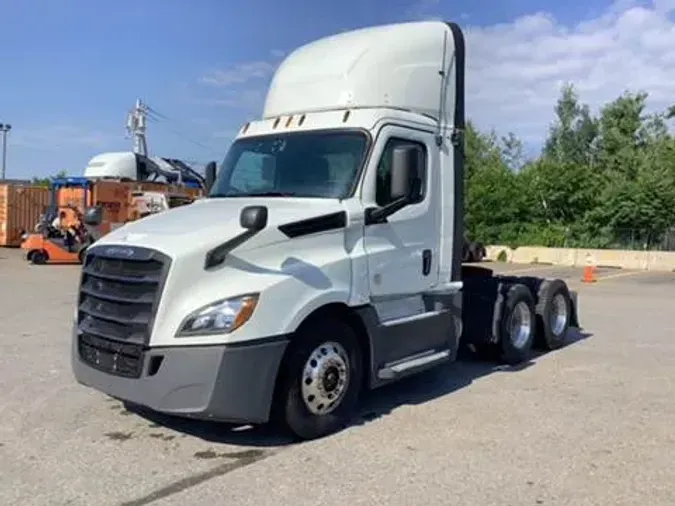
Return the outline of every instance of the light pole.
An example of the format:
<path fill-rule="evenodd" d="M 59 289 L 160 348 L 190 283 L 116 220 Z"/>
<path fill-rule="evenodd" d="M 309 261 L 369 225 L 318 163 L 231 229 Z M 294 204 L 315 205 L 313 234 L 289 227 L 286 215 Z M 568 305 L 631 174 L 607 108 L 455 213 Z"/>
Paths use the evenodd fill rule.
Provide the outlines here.
<path fill-rule="evenodd" d="M 4 180 L 6 177 L 6 162 L 7 140 L 7 134 L 11 129 L 11 124 L 6 124 L 0 123 L 0 131 L 2 134 L 2 170 L 0 174 L 0 180 Z"/>

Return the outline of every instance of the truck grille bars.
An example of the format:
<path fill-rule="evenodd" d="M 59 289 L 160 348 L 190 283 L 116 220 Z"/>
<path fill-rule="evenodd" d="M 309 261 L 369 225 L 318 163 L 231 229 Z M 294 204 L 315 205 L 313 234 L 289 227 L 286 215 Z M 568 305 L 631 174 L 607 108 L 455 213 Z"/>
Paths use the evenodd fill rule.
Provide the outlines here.
<path fill-rule="evenodd" d="M 80 358 L 91 366 L 115 375 L 138 378 L 142 373 L 144 354 L 150 338 L 158 305 L 170 265 L 170 258 L 156 251 L 144 248 L 125 246 L 94 246 L 88 250 L 82 271 L 78 301 L 77 322 L 77 344 Z"/>

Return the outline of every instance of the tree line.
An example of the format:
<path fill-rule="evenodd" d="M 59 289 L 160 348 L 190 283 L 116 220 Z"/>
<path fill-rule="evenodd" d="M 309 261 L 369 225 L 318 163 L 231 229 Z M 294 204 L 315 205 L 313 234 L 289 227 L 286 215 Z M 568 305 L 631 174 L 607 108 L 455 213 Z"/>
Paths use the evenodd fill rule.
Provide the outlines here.
<path fill-rule="evenodd" d="M 675 249 L 675 234 L 671 230 L 675 224 L 675 138 L 668 131 L 667 121 L 675 116 L 675 107 L 665 111 L 646 114 L 647 92 L 626 92 L 600 109 L 597 115 L 591 114 L 589 105 L 581 103 L 574 86 L 565 85 L 555 105 L 555 119 L 549 130 L 540 155 L 533 159 L 525 159 L 522 142 L 512 133 L 500 138 L 495 132 L 481 132 L 469 121 L 466 132 L 465 225 L 469 238 L 488 244 L 501 244 L 513 247 L 524 245 L 565 247 L 656 249 Z"/>
<path fill-rule="evenodd" d="M 52 176 L 46 177 L 45 178 L 33 177 L 31 183 L 34 186 L 50 187 L 51 184 L 54 179 L 58 179 L 67 177 L 68 175 L 66 170 L 61 170 Z"/>

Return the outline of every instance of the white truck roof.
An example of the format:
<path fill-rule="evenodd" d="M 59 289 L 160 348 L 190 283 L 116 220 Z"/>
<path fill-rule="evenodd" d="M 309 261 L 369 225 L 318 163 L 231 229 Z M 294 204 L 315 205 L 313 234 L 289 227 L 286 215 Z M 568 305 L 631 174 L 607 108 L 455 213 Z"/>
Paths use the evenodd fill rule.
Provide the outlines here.
<path fill-rule="evenodd" d="M 407 110 L 433 117 L 446 125 L 455 123 L 453 119 L 455 95 L 446 92 L 455 85 L 455 53 L 464 57 L 464 48 L 456 52 L 455 44 L 464 44 L 460 34 L 453 34 L 454 24 L 437 21 L 423 21 L 366 28 L 323 38 L 296 49 L 282 63 L 273 77 L 267 96 L 263 114 L 264 119 L 301 113 L 350 108 L 394 108 Z M 438 113 L 443 102 L 441 119 Z M 441 70 L 446 71 L 446 79 L 442 75 Z"/>
<path fill-rule="evenodd" d="M 90 178 L 123 177 L 131 179 L 136 179 L 137 171 L 137 163 L 135 154 L 132 152 L 105 152 L 92 157 L 84 170 L 83 176 Z"/>

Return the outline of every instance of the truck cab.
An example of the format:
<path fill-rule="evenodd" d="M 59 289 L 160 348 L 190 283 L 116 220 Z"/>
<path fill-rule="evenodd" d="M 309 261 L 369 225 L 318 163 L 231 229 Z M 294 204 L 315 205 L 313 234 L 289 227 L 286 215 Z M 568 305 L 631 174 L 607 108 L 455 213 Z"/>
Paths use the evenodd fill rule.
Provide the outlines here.
<path fill-rule="evenodd" d="M 246 423 L 281 422 L 298 437 L 308 439 L 331 433 L 348 422 L 357 405 L 360 392 L 455 359 L 467 323 L 462 273 L 464 169 L 463 139 L 465 46 L 461 29 L 454 23 L 431 21 L 372 27 L 324 38 L 294 50 L 279 67 L 269 87 L 262 119 L 244 124 L 217 171 L 210 165 L 208 198 L 128 224 L 106 235 L 86 253 L 73 325 L 72 362 L 76 380 L 127 402 L 186 417 Z M 473 319 L 495 323 L 484 332 L 483 343 L 502 347 L 502 357 L 511 363 L 527 360 L 538 329 L 556 347 L 574 318 L 576 301 L 560 283 L 537 285 L 536 291 L 512 280 L 494 285 L 502 302 Z"/>

